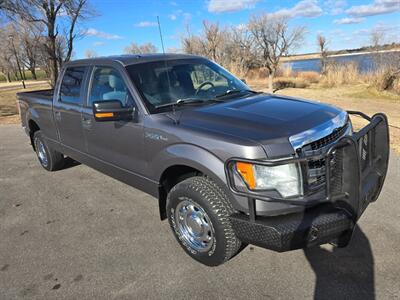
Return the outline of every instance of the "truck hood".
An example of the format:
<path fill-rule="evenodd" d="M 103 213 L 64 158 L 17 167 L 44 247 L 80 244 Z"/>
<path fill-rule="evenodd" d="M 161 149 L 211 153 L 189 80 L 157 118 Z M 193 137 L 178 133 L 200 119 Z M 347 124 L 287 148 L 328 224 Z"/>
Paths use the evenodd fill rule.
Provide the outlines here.
<path fill-rule="evenodd" d="M 261 94 L 242 99 L 228 101 L 224 103 L 184 110 L 180 118 L 181 126 L 195 127 L 207 130 L 231 135 L 252 140 L 262 145 L 268 156 L 276 156 L 277 151 L 282 155 L 293 153 L 295 145 L 301 146 L 305 141 L 311 142 L 312 136 L 316 136 L 317 131 L 324 136 L 329 134 L 336 128 L 344 125 L 347 120 L 347 113 L 335 107 L 315 102 L 265 94 Z"/>

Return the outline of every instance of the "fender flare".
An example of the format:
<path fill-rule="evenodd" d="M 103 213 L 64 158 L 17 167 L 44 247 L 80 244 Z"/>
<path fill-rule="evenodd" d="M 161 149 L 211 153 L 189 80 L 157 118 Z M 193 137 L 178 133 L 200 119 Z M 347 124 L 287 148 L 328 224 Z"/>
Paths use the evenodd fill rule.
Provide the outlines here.
<path fill-rule="evenodd" d="M 153 171 L 158 183 L 165 170 L 172 166 L 181 165 L 187 166 L 198 170 L 207 176 L 226 185 L 226 178 L 224 170 L 224 162 L 206 149 L 190 144 L 175 144 L 166 148 L 157 155 L 152 164 L 153 166 Z M 207 161 L 207 164 L 202 163 Z"/>
<path fill-rule="evenodd" d="M 180 165 L 190 167 L 199 171 L 216 182 L 225 192 L 228 197 L 232 202 L 232 203 L 235 208 L 235 198 L 228 188 L 226 178 L 223 161 L 206 149 L 190 144 L 174 144 L 160 151 L 152 162 L 152 166 L 153 174 L 160 187 L 158 196 L 159 202 L 160 216 L 162 220 L 165 219 L 165 199 L 160 192 L 162 183 L 160 181 L 165 171 L 171 167 Z"/>
<path fill-rule="evenodd" d="M 25 131 L 29 137 L 30 138 L 32 147 L 35 152 L 35 148 L 33 139 L 33 135 L 31 131 L 31 122 L 33 122 L 39 127 L 37 128 L 41 128 L 41 126 L 38 120 L 39 120 L 39 116 L 37 111 L 33 108 L 29 108 L 26 113 L 25 116 L 25 125 L 26 123 Z"/>
<path fill-rule="evenodd" d="M 34 121 L 39 127 L 40 129 L 39 119 L 39 115 L 37 111 L 33 108 L 32 107 L 28 109 L 26 115 L 26 123 L 28 127 L 29 130 L 29 123 L 30 121 Z"/>

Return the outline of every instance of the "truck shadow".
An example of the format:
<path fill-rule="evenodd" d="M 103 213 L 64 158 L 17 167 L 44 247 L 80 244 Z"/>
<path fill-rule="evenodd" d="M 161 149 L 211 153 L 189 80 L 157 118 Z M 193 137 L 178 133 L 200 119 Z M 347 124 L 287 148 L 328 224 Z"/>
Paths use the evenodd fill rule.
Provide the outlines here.
<path fill-rule="evenodd" d="M 63 170 L 67 169 L 80 165 L 81 163 L 69 157 L 65 157 L 65 162 L 63 167 L 62 168 Z"/>
<path fill-rule="evenodd" d="M 374 264 L 374 260 L 372 250 L 368 238 L 357 225 L 350 244 L 345 248 L 333 248 L 333 252 L 319 247 L 306 248 L 304 251 L 306 257 L 316 275 L 316 282 L 315 286 L 314 299 L 362 299 L 364 300 L 375 299 Z"/>

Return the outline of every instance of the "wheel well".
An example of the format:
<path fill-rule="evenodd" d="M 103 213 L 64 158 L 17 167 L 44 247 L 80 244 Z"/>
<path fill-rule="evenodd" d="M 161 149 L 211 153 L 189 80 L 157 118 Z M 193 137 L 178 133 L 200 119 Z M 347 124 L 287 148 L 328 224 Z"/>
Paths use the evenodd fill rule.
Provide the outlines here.
<path fill-rule="evenodd" d="M 160 180 L 159 193 L 159 208 L 161 221 L 167 218 L 166 211 L 166 202 L 167 196 L 170 190 L 178 183 L 190 177 L 199 176 L 197 175 L 202 175 L 202 172 L 194 168 L 188 166 L 182 165 L 177 165 L 169 167 L 165 170 L 161 176 Z"/>
<path fill-rule="evenodd" d="M 29 128 L 29 133 L 31 141 L 31 144 L 34 150 L 35 150 L 35 147 L 33 139 L 34 133 L 39 130 L 40 130 L 40 129 L 36 122 L 32 120 L 29 120 L 28 124 Z"/>

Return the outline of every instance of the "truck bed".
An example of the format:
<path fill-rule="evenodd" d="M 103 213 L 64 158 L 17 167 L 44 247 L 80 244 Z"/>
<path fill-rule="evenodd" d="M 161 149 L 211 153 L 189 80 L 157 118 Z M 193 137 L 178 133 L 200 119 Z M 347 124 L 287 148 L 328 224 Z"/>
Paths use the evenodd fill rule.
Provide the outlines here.
<path fill-rule="evenodd" d="M 36 99 L 47 100 L 52 101 L 53 93 L 54 95 L 54 90 L 52 89 L 46 89 L 44 90 L 39 90 L 35 91 L 23 92 L 17 93 L 17 95 L 18 99 L 31 100 Z"/>
<path fill-rule="evenodd" d="M 21 120 L 22 125 L 27 131 L 32 126 L 36 126 L 40 128 L 44 135 L 50 139 L 57 140 L 57 136 L 56 125 L 53 119 L 53 107 L 52 103 L 54 90 L 52 89 L 44 89 L 46 90 L 41 90 L 26 92 L 17 93 L 17 102 L 19 109 Z M 34 124 L 29 122 L 29 120 L 34 120 Z"/>

